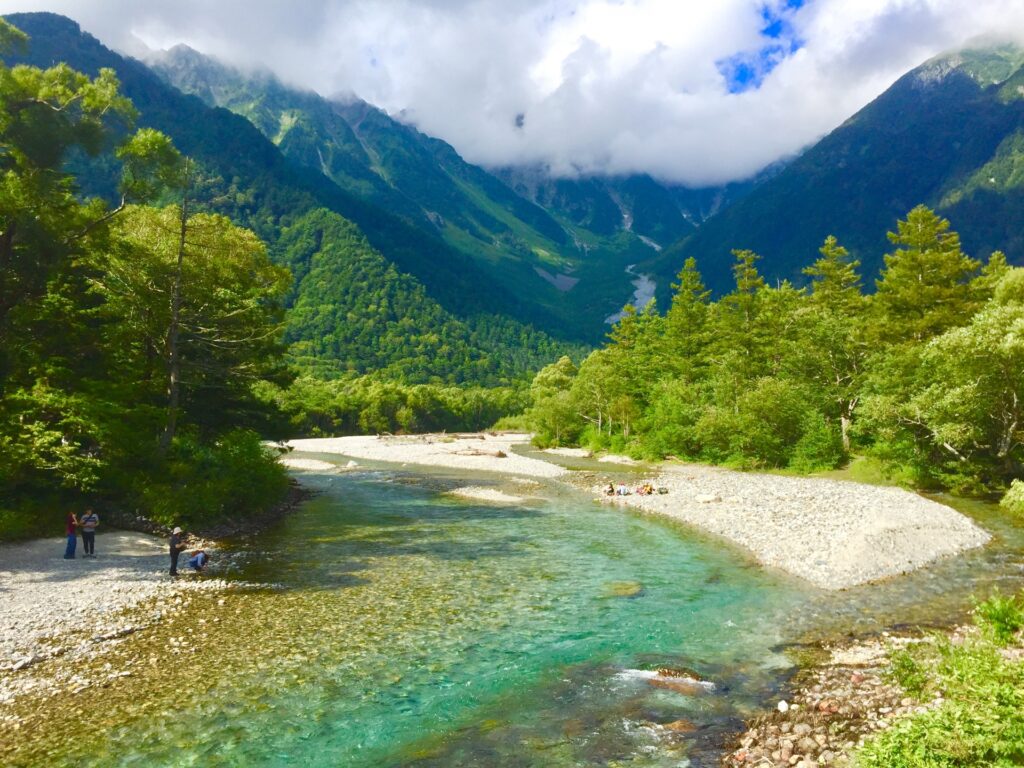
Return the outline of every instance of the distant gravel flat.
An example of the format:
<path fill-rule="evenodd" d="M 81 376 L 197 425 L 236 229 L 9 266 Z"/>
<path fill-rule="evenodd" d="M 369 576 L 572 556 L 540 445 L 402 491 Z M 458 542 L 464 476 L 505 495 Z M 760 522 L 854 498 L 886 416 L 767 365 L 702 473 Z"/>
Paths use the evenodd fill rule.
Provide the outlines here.
<path fill-rule="evenodd" d="M 482 434 L 453 436 L 441 434 L 398 436 L 351 436 L 347 437 L 299 439 L 288 441 L 287 445 L 301 452 L 342 455 L 351 458 L 475 471 L 484 471 L 533 477 L 559 477 L 569 471 L 549 462 L 512 453 L 512 446 L 529 442 L 530 435 L 517 433 L 493 434 Z"/>
<path fill-rule="evenodd" d="M 669 489 L 666 495 L 612 497 L 612 501 L 676 519 L 721 536 L 749 550 L 762 565 L 780 568 L 825 589 L 841 589 L 912 571 L 937 559 L 986 544 L 991 536 L 958 511 L 905 490 L 844 481 L 739 472 L 697 465 L 663 467 L 653 483 Z"/>

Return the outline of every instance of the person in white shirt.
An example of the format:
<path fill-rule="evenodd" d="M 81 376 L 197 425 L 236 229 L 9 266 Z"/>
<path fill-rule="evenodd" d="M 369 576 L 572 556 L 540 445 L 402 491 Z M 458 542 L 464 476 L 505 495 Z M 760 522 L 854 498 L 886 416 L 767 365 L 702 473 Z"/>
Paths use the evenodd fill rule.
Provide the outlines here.
<path fill-rule="evenodd" d="M 95 557 L 95 533 L 96 529 L 100 523 L 98 515 L 91 509 L 87 509 L 83 516 L 79 520 L 81 529 L 83 544 L 83 557 Z"/>

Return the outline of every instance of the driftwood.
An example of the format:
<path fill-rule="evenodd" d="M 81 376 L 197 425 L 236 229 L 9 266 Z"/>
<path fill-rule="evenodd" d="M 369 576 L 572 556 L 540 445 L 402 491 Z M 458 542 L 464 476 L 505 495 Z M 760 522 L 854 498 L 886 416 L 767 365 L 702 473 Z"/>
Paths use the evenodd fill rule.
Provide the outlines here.
<path fill-rule="evenodd" d="M 490 451 L 472 448 L 459 450 L 449 452 L 455 455 L 468 456 L 486 456 L 498 458 L 506 458 L 507 454 L 500 450 Z"/>

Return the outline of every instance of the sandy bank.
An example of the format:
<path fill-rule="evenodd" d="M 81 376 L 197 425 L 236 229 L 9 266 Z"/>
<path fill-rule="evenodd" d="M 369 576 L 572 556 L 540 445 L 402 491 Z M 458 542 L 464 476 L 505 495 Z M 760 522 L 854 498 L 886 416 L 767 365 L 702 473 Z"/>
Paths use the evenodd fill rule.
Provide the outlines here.
<path fill-rule="evenodd" d="M 747 473 L 697 465 L 667 466 L 652 482 L 670 489 L 666 495 L 613 497 L 609 502 L 628 505 L 689 523 L 725 538 L 749 550 L 761 564 L 785 570 L 825 589 L 841 589 L 911 571 L 939 558 L 985 544 L 991 536 L 955 510 L 902 489 L 879 487 L 844 481 Z"/>
<path fill-rule="evenodd" d="M 367 460 L 440 467 L 473 471 L 483 471 L 549 478 L 563 476 L 568 470 L 541 460 L 512 454 L 512 445 L 528 443 L 530 435 L 518 434 L 482 434 L 469 436 L 452 436 L 440 434 L 405 436 L 354 436 L 348 437 L 292 440 L 286 443 L 297 451 L 334 454 Z"/>

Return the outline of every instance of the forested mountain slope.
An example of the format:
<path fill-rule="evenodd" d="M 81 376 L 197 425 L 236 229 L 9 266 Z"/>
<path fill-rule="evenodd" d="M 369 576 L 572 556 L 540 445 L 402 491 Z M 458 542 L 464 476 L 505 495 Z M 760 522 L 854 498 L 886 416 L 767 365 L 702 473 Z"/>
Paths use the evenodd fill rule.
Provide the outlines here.
<path fill-rule="evenodd" d="M 148 64 L 172 85 L 249 119 L 293 161 L 322 172 L 351 194 L 402 216 L 414 226 L 427 229 L 469 257 L 520 300 L 557 316 L 565 333 L 597 341 L 606 328 L 602 321 L 629 299 L 632 289 L 624 267 L 650 260 L 662 246 L 694 230 L 675 192 L 646 176 L 612 179 L 553 180 L 518 172 L 493 173 L 464 161 L 449 144 L 426 135 L 356 98 L 330 101 L 313 93 L 287 87 L 267 73 L 244 73 L 181 45 L 151 57 Z M 716 204 L 714 192 L 685 201 L 695 210 Z M 660 276 L 666 286 L 675 270 Z"/>
<path fill-rule="evenodd" d="M 731 248 L 752 249 L 764 256 L 763 271 L 768 279 L 800 279 L 800 272 L 826 236 L 833 233 L 862 263 L 868 278 L 877 274 L 888 246 L 884 234 L 916 204 L 928 204 L 950 219 L 961 234 L 966 251 L 979 258 L 1001 248 L 1012 263 L 1024 263 L 1024 205 L 1024 51 L 1013 45 L 979 48 L 937 58 L 908 73 L 874 101 L 746 197 L 704 223 L 697 232 L 667 250 L 664 257 L 674 265 L 689 256 L 695 257 L 709 286 L 720 294 L 730 286 Z"/>
<path fill-rule="evenodd" d="M 359 243 L 358 248 L 331 249 L 331 258 L 317 261 L 315 283 L 298 274 L 287 304 L 297 319 L 289 323 L 291 340 L 308 342 L 297 347 L 295 357 L 325 376 L 382 369 L 410 383 L 432 381 L 494 384 L 522 376 L 558 354 L 576 349 L 532 328 L 530 320 L 561 330 L 561 324 L 534 305 L 517 301 L 473 261 L 435 235 L 414 226 L 401 217 L 347 193 L 317 171 L 291 162 L 247 120 L 224 109 L 214 108 L 167 85 L 142 64 L 108 50 L 68 19 L 51 14 L 17 14 L 8 18 L 30 35 L 29 47 L 20 59 L 45 66 L 62 61 L 91 74 L 106 66 L 114 69 L 140 114 L 139 124 L 162 130 L 200 166 L 195 202 L 256 231 L 267 242 L 278 261 L 297 268 L 287 239 L 304 228 L 308 216 L 328 217 Z M 97 161 L 75 162 L 79 183 L 88 193 L 112 196 L 119 166 L 108 154 Z M 375 291 L 386 291 L 391 306 L 403 306 L 419 340 L 433 339 L 427 346 L 387 342 L 395 328 L 382 320 Z M 369 286 L 351 260 L 372 262 L 377 274 L 388 277 L 387 286 Z M 331 304 L 333 311 L 318 316 L 315 327 L 323 342 L 310 342 L 309 307 Z M 403 355 L 425 353 L 424 360 L 402 360 Z"/>

